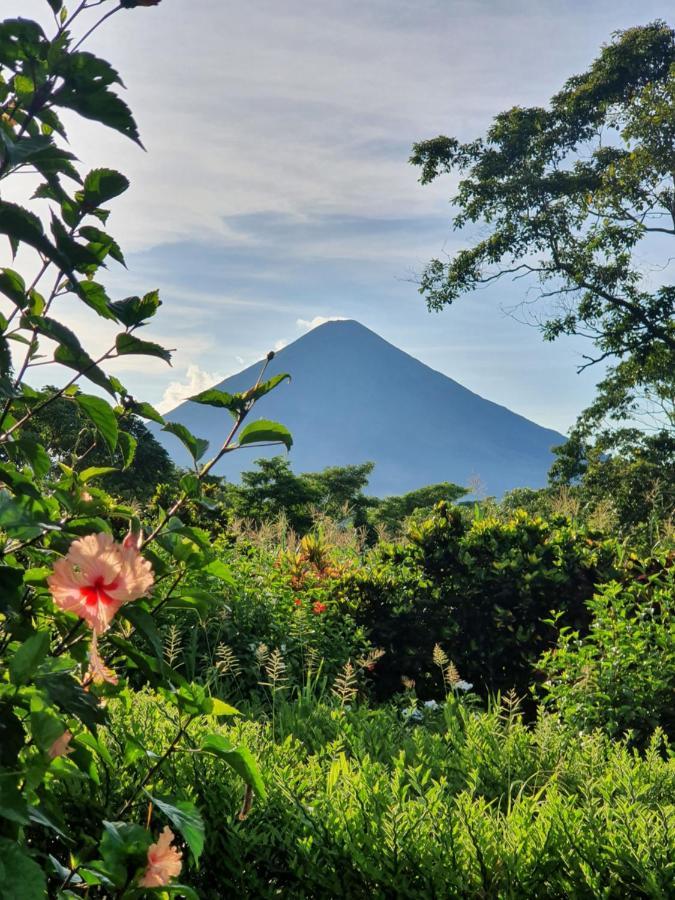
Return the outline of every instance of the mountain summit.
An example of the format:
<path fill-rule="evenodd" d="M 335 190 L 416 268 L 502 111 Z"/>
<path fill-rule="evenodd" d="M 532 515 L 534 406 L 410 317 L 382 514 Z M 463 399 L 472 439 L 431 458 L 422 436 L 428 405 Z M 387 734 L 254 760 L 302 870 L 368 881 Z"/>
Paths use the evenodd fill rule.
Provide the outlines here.
<path fill-rule="evenodd" d="M 368 490 L 378 496 L 404 493 L 431 483 L 448 481 L 466 486 L 477 477 L 486 493 L 497 496 L 514 487 L 543 487 L 553 457 L 550 448 L 565 441 L 562 436 L 473 393 L 450 378 L 434 370 L 395 347 L 355 320 L 340 320 L 320 325 L 277 353 L 265 376 L 288 372 L 293 377 L 259 402 L 249 421 L 261 418 L 277 420 L 289 428 L 295 441 L 289 457 L 295 472 L 319 471 L 327 466 L 375 462 Z M 169 421 L 185 424 L 196 436 L 207 438 L 213 451 L 222 443 L 229 420 L 217 409 L 186 401 L 165 416 Z M 283 447 L 264 450 L 242 450 L 227 457 L 214 471 L 234 481 L 258 456 L 284 453 Z M 216 385 L 229 393 L 243 391 L 255 382 L 262 363 L 258 363 Z M 177 463 L 187 465 L 188 459 L 174 437 L 160 432 L 158 436 Z"/>

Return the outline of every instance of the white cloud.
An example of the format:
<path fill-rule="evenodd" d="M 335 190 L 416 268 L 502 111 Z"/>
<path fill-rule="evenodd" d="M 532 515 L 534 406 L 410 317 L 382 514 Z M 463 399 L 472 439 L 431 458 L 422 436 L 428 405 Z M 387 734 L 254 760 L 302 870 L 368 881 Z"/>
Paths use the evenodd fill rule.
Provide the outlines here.
<path fill-rule="evenodd" d="M 210 373 L 201 369 L 197 364 L 191 364 L 187 368 L 185 381 L 173 381 L 169 383 L 157 408 L 162 413 L 168 412 L 188 398 L 214 385 L 223 380 L 224 376 L 216 373 Z"/>
<path fill-rule="evenodd" d="M 313 329 L 328 322 L 335 321 L 347 321 L 346 317 L 340 316 L 325 317 L 323 316 L 316 316 L 310 320 L 299 318 L 296 321 L 298 328 L 308 331 Z"/>
<path fill-rule="evenodd" d="M 279 340 L 277 340 L 274 345 L 274 349 L 276 353 L 277 352 L 283 349 L 287 346 L 288 342 L 287 340 L 283 339 Z"/>

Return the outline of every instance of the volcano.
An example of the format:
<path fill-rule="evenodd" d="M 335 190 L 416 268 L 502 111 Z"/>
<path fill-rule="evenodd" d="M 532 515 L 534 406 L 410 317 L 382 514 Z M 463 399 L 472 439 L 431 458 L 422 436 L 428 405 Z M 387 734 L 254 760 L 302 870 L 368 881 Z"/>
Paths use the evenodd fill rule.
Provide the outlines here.
<path fill-rule="evenodd" d="M 553 460 L 552 447 L 563 443 L 566 438 L 476 394 L 400 350 L 355 320 L 327 321 L 278 352 L 268 367 L 265 378 L 287 371 L 292 377 L 258 402 L 247 421 L 272 418 L 290 429 L 294 442 L 288 459 L 296 473 L 370 461 L 376 463 L 367 491 L 381 497 L 403 493 L 444 480 L 468 487 L 478 480 L 482 492 L 499 497 L 515 487 L 537 488 L 546 484 L 548 470 Z M 226 412 L 186 400 L 164 417 L 187 426 L 196 436 L 208 439 L 212 452 L 221 445 L 231 422 Z M 284 448 L 244 448 L 226 457 L 213 472 L 234 481 L 260 457 L 285 453 Z M 242 392 L 256 383 L 262 361 L 221 382 L 217 387 L 228 392 Z M 178 440 L 165 432 L 155 432 L 177 464 L 187 466 L 190 460 Z"/>

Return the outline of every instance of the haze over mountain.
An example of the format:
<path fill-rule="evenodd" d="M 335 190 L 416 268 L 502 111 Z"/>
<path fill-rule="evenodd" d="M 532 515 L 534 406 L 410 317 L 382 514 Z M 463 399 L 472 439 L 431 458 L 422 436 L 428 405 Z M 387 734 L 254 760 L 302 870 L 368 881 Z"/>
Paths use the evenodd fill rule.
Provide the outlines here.
<path fill-rule="evenodd" d="M 404 493 L 431 483 L 448 481 L 466 486 L 478 478 L 484 492 L 497 496 L 514 487 L 543 487 L 553 456 L 550 448 L 565 441 L 562 436 L 483 398 L 392 345 L 355 320 L 331 321 L 314 329 L 277 353 L 265 376 L 288 372 L 293 377 L 261 400 L 249 419 L 273 419 L 289 427 L 295 440 L 289 459 L 295 472 L 317 471 L 326 467 L 373 461 L 375 465 L 367 492 L 379 496 Z M 221 445 L 231 421 L 227 412 L 186 401 L 165 416 L 168 420 L 186 425 L 196 436 L 208 439 L 213 452 Z M 234 481 L 260 457 L 285 453 L 284 448 L 244 449 L 228 456 L 214 471 Z M 223 381 L 216 387 L 229 392 L 241 392 L 256 383 L 261 362 Z M 171 435 L 155 432 L 177 463 L 188 466 L 189 458 L 179 442 Z"/>

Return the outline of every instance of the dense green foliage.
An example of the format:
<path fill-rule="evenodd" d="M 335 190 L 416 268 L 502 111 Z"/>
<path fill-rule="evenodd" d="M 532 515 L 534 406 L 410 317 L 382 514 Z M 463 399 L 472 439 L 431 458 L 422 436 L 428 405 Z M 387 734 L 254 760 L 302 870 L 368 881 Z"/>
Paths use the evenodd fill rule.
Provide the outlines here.
<path fill-rule="evenodd" d="M 268 787 L 267 799 L 242 808 L 241 786 L 207 756 L 175 755 L 164 771 L 162 790 L 189 795 L 203 814 L 208 828 L 201 869 L 195 880 L 201 896 L 215 900 L 230 892 L 241 897 L 457 898 L 668 897 L 674 892 L 673 849 L 675 845 L 675 762 L 657 735 L 643 757 L 595 732 L 581 738 L 548 715 L 527 728 L 509 700 L 482 714 L 451 698 L 442 708 L 424 710 L 424 724 L 411 725 L 396 707 L 342 709 L 338 704 L 307 699 L 278 706 L 275 737 L 270 724 L 242 723 L 219 731 L 228 742 L 246 745 L 257 756 Z M 134 737 L 146 751 L 158 750 L 172 731 L 161 705 L 150 694 L 125 707 L 114 706 L 110 749 Z M 91 784 L 64 777 L 58 786 L 64 806 L 83 816 L 93 801 Z M 123 792 L 124 782 L 111 789 Z"/>
<path fill-rule="evenodd" d="M 527 692 L 539 654 L 556 640 L 556 627 L 548 620 L 560 613 L 560 623 L 585 630 L 589 621 L 586 602 L 592 595 L 595 584 L 612 574 L 617 548 L 611 541 L 564 521 L 549 523 L 520 512 L 505 520 L 488 516 L 469 517 L 441 503 L 432 516 L 410 527 L 407 542 L 378 547 L 359 570 L 345 576 L 339 590 L 345 606 L 366 629 L 376 645 L 388 651 L 379 671 L 380 691 L 386 695 L 399 688 L 402 675 L 414 679 L 421 693 L 435 695 L 442 686 L 432 666 L 432 648 L 439 642 L 464 676 L 483 692 L 514 689 Z"/>
<path fill-rule="evenodd" d="M 655 729 L 662 728 L 672 740 L 675 736 L 675 556 L 664 560 L 650 560 L 631 566 L 623 579 L 605 584 L 587 604 L 592 617 L 590 627 L 584 636 L 568 627 L 561 628 L 558 646 L 545 654 L 542 665 L 548 679 L 545 685 L 546 699 L 574 729 L 590 730 L 601 726 L 612 738 L 628 734 L 641 745 L 647 743 Z"/>

